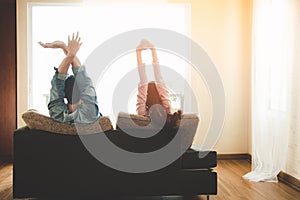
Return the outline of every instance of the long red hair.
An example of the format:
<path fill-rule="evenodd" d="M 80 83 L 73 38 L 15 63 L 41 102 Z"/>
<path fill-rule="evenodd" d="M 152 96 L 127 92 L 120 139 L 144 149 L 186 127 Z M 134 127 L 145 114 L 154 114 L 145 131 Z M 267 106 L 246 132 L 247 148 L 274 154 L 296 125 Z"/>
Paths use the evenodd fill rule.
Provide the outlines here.
<path fill-rule="evenodd" d="M 160 96 L 158 92 L 158 90 L 155 82 L 153 81 L 148 83 L 148 88 L 146 104 L 148 111 L 152 105 L 158 104 L 162 105 L 162 101 Z"/>
<path fill-rule="evenodd" d="M 167 113 L 167 110 L 165 109 L 162 110 L 158 108 L 153 111 L 154 112 L 153 119 L 155 121 L 161 121 L 161 117 L 165 114 L 162 114 L 162 112 L 166 112 L 167 119 L 166 120 L 166 124 L 164 124 L 168 127 L 174 128 L 178 128 L 180 119 L 181 119 L 181 110 L 179 110 L 173 114 Z M 163 106 L 161 98 L 158 92 L 158 91 L 155 81 L 154 83 L 153 81 L 148 83 L 148 88 L 146 104 L 148 112 L 150 109 L 150 107 L 156 104 Z"/>

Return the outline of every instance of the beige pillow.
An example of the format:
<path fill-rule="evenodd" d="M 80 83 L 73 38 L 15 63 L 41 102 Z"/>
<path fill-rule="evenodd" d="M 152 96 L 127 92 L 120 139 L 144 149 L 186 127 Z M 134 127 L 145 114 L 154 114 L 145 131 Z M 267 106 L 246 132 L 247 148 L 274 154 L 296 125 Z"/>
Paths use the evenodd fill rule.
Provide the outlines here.
<path fill-rule="evenodd" d="M 125 131 L 128 135 L 132 132 L 138 133 L 142 138 L 146 133 L 146 135 L 158 133 L 161 129 L 162 128 L 158 128 L 153 125 L 149 126 L 150 122 L 150 118 L 148 117 L 138 115 L 134 114 L 130 114 L 122 112 L 121 111 L 118 115 L 117 123 L 116 128 Z M 198 126 L 200 120 L 197 114 L 183 114 L 181 120 L 178 121 L 178 125 L 177 125 L 180 129 L 182 134 L 181 137 L 181 145 L 182 151 L 184 151 L 189 147 L 190 147 L 194 139 Z"/>
<path fill-rule="evenodd" d="M 35 129 L 47 131 L 57 133 L 70 135 L 87 134 L 92 134 L 106 131 L 114 129 L 113 128 L 113 127 L 109 118 L 110 117 L 101 117 L 95 122 L 91 124 L 81 124 L 76 126 L 74 125 L 69 124 L 56 121 L 52 119 L 52 118 L 42 114 L 35 110 L 28 110 L 28 111 L 22 114 L 22 118 L 26 124 L 30 129 Z"/>
<path fill-rule="evenodd" d="M 150 118 L 148 117 L 143 116 L 134 114 L 130 114 L 123 112 L 118 113 L 117 126 L 115 127 L 119 128 L 123 129 L 123 128 L 127 129 L 146 128 L 150 123 Z M 178 126 L 182 127 L 183 128 L 187 128 L 195 130 L 197 129 L 199 123 L 199 119 L 198 115 L 194 114 L 183 114 L 182 117 L 182 119 L 178 121 Z"/>
<path fill-rule="evenodd" d="M 118 115 L 116 127 L 119 128 L 133 129 L 140 127 L 142 128 L 145 127 L 150 124 L 150 118 L 141 115 L 131 114 L 123 112 L 120 112 Z"/>

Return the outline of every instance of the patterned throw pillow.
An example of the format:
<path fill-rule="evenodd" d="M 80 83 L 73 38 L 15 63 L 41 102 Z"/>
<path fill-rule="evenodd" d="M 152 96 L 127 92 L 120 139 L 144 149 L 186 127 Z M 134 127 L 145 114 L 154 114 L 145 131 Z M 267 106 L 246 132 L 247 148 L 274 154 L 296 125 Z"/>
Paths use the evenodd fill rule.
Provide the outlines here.
<path fill-rule="evenodd" d="M 124 112 L 120 112 L 118 115 L 117 124 L 117 128 L 134 129 L 140 128 L 142 129 L 148 127 L 146 128 L 150 128 L 150 125 L 149 127 L 151 121 L 149 117 L 133 114 L 129 114 Z M 178 121 L 178 127 L 187 128 L 191 129 L 196 130 L 198 126 L 200 119 L 199 121 L 199 116 L 195 114 L 183 114 L 181 118 L 182 119 Z"/>
<path fill-rule="evenodd" d="M 52 119 L 52 118 L 42 114 L 35 110 L 29 110 L 22 114 L 22 118 L 26 124 L 30 129 L 35 129 L 47 131 L 57 133 L 70 135 L 87 134 L 92 134 L 106 131 L 111 130 L 113 130 L 113 127 L 109 118 L 110 117 L 101 117 L 95 122 L 91 124 L 85 124 L 77 125 L 77 126 L 69 124 L 56 121 Z"/>
<path fill-rule="evenodd" d="M 127 133 L 134 132 L 140 134 L 142 136 L 146 134 L 158 133 L 158 131 L 163 130 L 154 126 L 156 125 L 150 125 L 150 118 L 148 117 L 138 115 L 134 114 L 130 114 L 122 112 L 120 112 L 118 116 L 116 127 L 116 129 L 120 129 L 126 132 Z M 180 130 L 181 138 L 181 147 L 184 152 L 188 147 L 190 147 L 191 146 L 195 136 L 198 126 L 200 120 L 198 115 L 194 114 L 182 114 L 181 118 L 182 119 L 178 121 L 178 126 Z M 175 133 L 179 135 L 179 132 Z M 167 131 L 169 130 L 164 130 Z"/>

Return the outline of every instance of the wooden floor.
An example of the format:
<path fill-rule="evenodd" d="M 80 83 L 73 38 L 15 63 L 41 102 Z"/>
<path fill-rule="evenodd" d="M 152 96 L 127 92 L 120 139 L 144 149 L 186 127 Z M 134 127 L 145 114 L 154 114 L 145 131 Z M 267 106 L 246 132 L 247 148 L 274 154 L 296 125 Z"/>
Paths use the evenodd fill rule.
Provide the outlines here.
<path fill-rule="evenodd" d="M 218 195 L 212 196 L 209 198 L 212 200 L 280 200 L 300 200 L 300 192 L 288 186 L 281 182 L 277 183 L 266 183 L 262 182 L 258 183 L 254 183 L 243 179 L 242 177 L 245 173 L 249 172 L 251 167 L 249 162 L 245 160 L 218 160 L 218 166 L 215 170 L 217 171 L 218 175 Z M 12 164 L 3 162 L 0 161 L 0 200 L 8 200 L 12 199 Z M 146 197 L 130 198 L 130 200 L 203 200 L 207 198 L 205 196 L 189 197 L 191 198 L 183 197 L 175 197 L 177 196 L 168 197 L 162 196 L 164 197 Z M 119 200 L 126 200 L 124 199 L 118 199 Z"/>

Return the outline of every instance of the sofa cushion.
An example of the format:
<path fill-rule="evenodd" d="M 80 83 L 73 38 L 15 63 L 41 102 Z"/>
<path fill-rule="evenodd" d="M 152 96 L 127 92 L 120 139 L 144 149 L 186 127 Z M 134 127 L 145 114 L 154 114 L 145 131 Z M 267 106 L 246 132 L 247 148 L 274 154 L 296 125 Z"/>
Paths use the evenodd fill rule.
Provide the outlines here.
<path fill-rule="evenodd" d="M 90 134 L 102 132 L 110 130 L 114 129 L 113 128 L 113 127 L 109 118 L 110 117 L 101 117 L 96 121 L 94 123 L 88 124 L 73 125 L 56 121 L 54 120 L 50 117 L 42 114 L 35 110 L 29 110 L 22 114 L 22 118 L 26 124 L 30 129 L 35 129 L 47 131 L 56 133 L 72 135 L 83 134 Z"/>
<path fill-rule="evenodd" d="M 120 112 L 118 115 L 117 124 L 117 128 L 121 128 L 132 129 L 150 127 L 147 125 L 149 125 L 151 121 L 149 117 L 144 116 L 140 115 L 126 113 L 124 112 Z M 198 115 L 194 114 L 183 114 L 182 117 L 182 119 L 178 121 L 177 126 L 177 127 L 181 126 L 183 127 L 187 127 L 197 129 L 198 123 L 199 123 L 199 119 Z"/>
<path fill-rule="evenodd" d="M 149 133 L 153 130 L 157 131 L 157 127 L 153 126 L 148 126 L 150 123 L 150 118 L 144 116 L 122 112 L 120 112 L 118 116 L 117 121 L 116 128 L 124 131 L 127 132 L 127 131 L 132 132 L 132 131 L 136 132 L 140 132 L 140 134 L 145 134 L 145 131 Z M 192 143 L 197 130 L 198 125 L 200 120 L 199 119 L 198 115 L 194 114 L 183 114 L 181 120 L 178 121 L 178 127 L 183 131 L 183 138 L 181 138 L 181 142 L 183 149 L 188 146 L 189 147 Z"/>
<path fill-rule="evenodd" d="M 133 114 L 126 113 L 124 112 L 120 112 L 118 115 L 116 126 L 118 130 L 119 128 L 124 129 L 132 129 L 143 128 L 147 127 L 150 123 L 150 118 L 145 116 Z"/>

